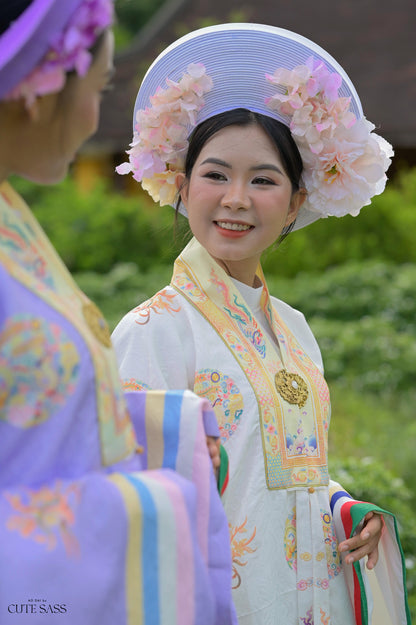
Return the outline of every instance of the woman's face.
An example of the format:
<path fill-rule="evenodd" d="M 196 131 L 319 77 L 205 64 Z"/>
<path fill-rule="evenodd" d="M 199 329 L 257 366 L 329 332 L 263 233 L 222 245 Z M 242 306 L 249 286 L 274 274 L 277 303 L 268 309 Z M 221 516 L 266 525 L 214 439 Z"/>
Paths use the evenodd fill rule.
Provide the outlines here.
<path fill-rule="evenodd" d="M 102 95 L 112 77 L 114 71 L 113 62 L 114 41 L 112 32 L 107 31 L 87 75 L 81 79 L 75 75 L 68 83 L 67 91 L 62 92 L 62 117 L 60 151 L 62 166 L 65 170 L 73 160 L 79 149 L 86 140 L 95 133 L 98 127 Z"/>
<path fill-rule="evenodd" d="M 68 77 L 65 87 L 60 93 L 48 95 L 35 101 L 31 119 L 26 132 L 26 141 L 27 147 L 26 156 L 20 154 L 19 165 L 15 173 L 41 184 L 53 184 L 64 178 L 81 145 L 98 129 L 101 96 L 113 74 L 113 34 L 106 31 L 86 76 L 81 78 L 75 74 Z"/>
<path fill-rule="evenodd" d="M 202 149 L 195 163 L 189 181 L 184 180 L 184 176 L 178 176 L 178 186 L 185 181 L 181 194 L 182 200 L 187 210 L 190 227 L 195 237 L 216 261 L 233 277 L 251 286 L 254 284 L 255 272 L 262 252 L 275 242 L 284 228 L 293 222 L 303 201 L 304 196 L 298 192 L 293 194 L 291 182 L 284 170 L 280 156 L 269 137 L 261 127 L 253 124 L 248 126 L 229 126 L 219 131 L 209 139 Z"/>

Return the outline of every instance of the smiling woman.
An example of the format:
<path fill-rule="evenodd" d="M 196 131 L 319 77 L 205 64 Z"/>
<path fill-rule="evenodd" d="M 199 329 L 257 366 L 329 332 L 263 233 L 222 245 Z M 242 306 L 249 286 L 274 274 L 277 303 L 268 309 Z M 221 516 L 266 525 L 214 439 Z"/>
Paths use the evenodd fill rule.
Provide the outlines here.
<path fill-rule="evenodd" d="M 281 155 L 279 143 L 275 143 L 260 124 L 261 116 L 242 109 L 221 114 L 214 124 L 207 122 L 201 124 L 199 135 L 204 137 L 205 143 L 202 147 L 197 135 L 190 138 L 190 146 L 200 146 L 190 150 L 192 155 L 185 165 L 185 172 L 176 177 L 182 203 L 186 210 L 193 235 L 226 272 L 230 276 L 250 286 L 254 286 L 257 269 L 262 253 L 279 238 L 280 234 L 294 222 L 305 197 L 305 189 L 299 189 L 300 166 L 297 179 L 288 175 L 288 166 Z M 297 149 L 292 139 L 292 151 L 302 163 Z M 204 128 L 208 123 L 213 134 L 209 134 Z"/>
<path fill-rule="evenodd" d="M 118 168 L 120 174 L 130 173 L 158 203 L 174 205 L 187 216 L 194 238 L 176 259 L 170 284 L 124 317 L 112 334 L 125 387 L 134 383 L 140 388 L 190 389 L 211 402 L 217 416 L 222 442 L 230 460 L 228 485 L 221 490 L 229 524 L 233 567 L 233 595 L 240 625 L 290 625 L 328 623 L 332 625 L 368 625 L 372 619 L 372 600 L 364 563 L 379 574 L 387 607 L 386 624 L 411 625 L 405 594 L 404 567 L 394 518 L 374 505 L 356 501 L 329 477 L 327 453 L 330 402 L 319 348 L 303 315 L 269 293 L 260 263 L 263 252 L 289 230 L 299 229 L 322 217 L 355 215 L 383 189 L 392 150 L 363 116 L 360 101 L 349 77 L 332 57 L 316 44 L 294 33 L 270 26 L 254 24 L 224 24 L 191 32 L 164 50 L 150 67 L 140 87 L 135 104 L 133 141 L 128 152 L 129 160 Z M 386 570 L 396 570 L 395 579 L 390 578 Z"/>

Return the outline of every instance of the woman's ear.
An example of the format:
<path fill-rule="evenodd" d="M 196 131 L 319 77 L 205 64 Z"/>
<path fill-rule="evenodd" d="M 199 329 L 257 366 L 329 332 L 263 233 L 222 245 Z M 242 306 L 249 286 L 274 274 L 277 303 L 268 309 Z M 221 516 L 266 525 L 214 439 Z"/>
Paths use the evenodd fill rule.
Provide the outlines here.
<path fill-rule="evenodd" d="M 188 186 L 187 179 L 185 175 L 185 173 L 181 172 L 176 175 L 175 181 L 176 187 L 181 198 L 181 200 L 185 207 L 186 209 L 186 205 L 188 197 Z"/>
<path fill-rule="evenodd" d="M 301 188 L 293 194 L 291 199 L 286 221 L 285 226 L 286 227 L 293 223 L 297 216 L 300 209 L 307 197 L 307 192 L 305 188 Z"/>
<path fill-rule="evenodd" d="M 25 103 L 24 108 L 25 106 L 25 110 L 28 117 L 31 122 L 35 122 L 39 120 L 40 114 L 40 104 L 39 99 L 35 97 L 30 103 Z"/>
<path fill-rule="evenodd" d="M 19 98 L 19 99 L 7 101 L 2 101 L 2 106 L 7 114 L 18 123 L 25 124 L 28 122 L 34 122 L 38 121 L 40 114 L 39 99 L 35 98 L 29 103 L 23 98 Z"/>
<path fill-rule="evenodd" d="M 44 124 L 50 124 L 56 115 L 60 115 L 62 109 L 61 104 L 61 100 L 68 87 L 68 82 L 62 91 L 39 96 L 35 97 L 31 102 L 27 103 L 22 100 L 22 107 L 24 107 L 24 113 L 30 122 L 35 123 L 40 122 Z"/>

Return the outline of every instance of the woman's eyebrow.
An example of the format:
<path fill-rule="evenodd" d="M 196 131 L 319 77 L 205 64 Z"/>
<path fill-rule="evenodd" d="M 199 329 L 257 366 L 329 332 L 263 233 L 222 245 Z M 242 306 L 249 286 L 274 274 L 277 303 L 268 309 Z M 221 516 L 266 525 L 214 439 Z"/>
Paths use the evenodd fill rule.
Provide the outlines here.
<path fill-rule="evenodd" d="M 266 163 L 262 164 L 260 164 L 252 167 L 249 169 L 253 171 L 266 170 L 270 170 L 275 171 L 280 174 L 283 175 L 283 173 L 281 169 L 275 165 Z"/>
<path fill-rule="evenodd" d="M 231 169 L 231 165 L 224 161 L 223 160 L 212 157 L 204 160 L 201 164 L 201 165 L 208 164 L 206 163 L 214 164 L 225 167 Z"/>
<path fill-rule="evenodd" d="M 256 165 L 250 168 L 250 171 L 270 170 L 275 171 L 280 174 L 283 175 L 282 169 L 272 164 L 264 163 L 262 164 Z M 209 157 L 202 162 L 201 165 L 208 164 L 214 164 L 225 167 L 231 170 L 232 166 L 230 164 L 220 159 L 213 157 Z"/>

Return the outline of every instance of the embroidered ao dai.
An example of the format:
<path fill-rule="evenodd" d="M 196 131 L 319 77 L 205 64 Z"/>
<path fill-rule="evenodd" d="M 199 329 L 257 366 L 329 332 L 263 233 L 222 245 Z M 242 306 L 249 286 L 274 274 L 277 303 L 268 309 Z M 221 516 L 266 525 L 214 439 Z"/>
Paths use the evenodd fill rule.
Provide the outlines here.
<path fill-rule="evenodd" d="M 194 239 L 176 261 L 171 285 L 125 316 L 114 332 L 113 338 L 124 384 L 128 388 L 189 388 L 210 401 L 217 415 L 222 442 L 229 456 L 229 482 L 223 497 L 230 529 L 233 572 L 233 595 L 240 625 L 351 625 L 365 622 L 371 600 L 369 592 L 358 595 L 359 581 L 364 585 L 361 567 L 344 569 L 337 550 L 338 543 L 355 528 L 340 510 L 349 510 L 354 501 L 339 485 L 329 481 L 327 462 L 327 438 L 330 413 L 329 392 L 322 374 L 322 362 L 318 346 L 302 314 L 269 295 L 260 270 L 263 288 L 253 289 L 231 280 Z M 406 611 L 402 600 L 392 623 L 406 623 Z M 402 559 L 396 552 L 399 579 L 394 592 L 403 587 Z M 359 516 L 360 521 L 369 508 L 361 508 Z"/>
<path fill-rule="evenodd" d="M 235 622 L 229 587 L 231 576 L 228 530 L 206 446 L 205 434 L 219 432 L 210 405 L 190 392 L 123 393 L 108 330 L 98 310 L 76 286 L 26 205 L 7 184 L 0 185 L 0 620 L 3 625 L 19 622 L 41 625 L 49 621 L 85 625 L 171 625 L 188 624 L 231 625 Z M 138 454 L 136 436 L 141 446 Z"/>

